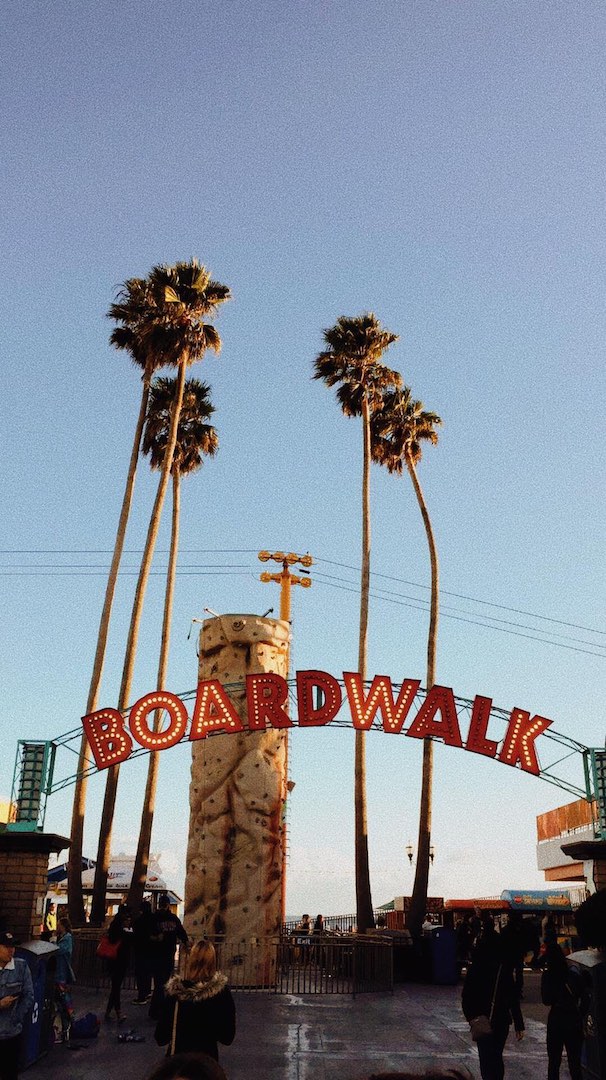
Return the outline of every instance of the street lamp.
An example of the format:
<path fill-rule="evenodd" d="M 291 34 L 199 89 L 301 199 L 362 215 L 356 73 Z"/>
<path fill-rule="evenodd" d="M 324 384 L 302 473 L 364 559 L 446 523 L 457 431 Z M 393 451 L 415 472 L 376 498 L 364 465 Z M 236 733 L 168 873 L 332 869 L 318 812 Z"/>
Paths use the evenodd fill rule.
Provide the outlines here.
<path fill-rule="evenodd" d="M 414 855 L 414 850 L 412 845 L 409 841 L 405 849 L 407 855 L 410 863 L 412 866 Z M 435 855 L 435 847 L 431 843 L 429 851 L 429 856 L 432 866 L 434 861 Z"/>

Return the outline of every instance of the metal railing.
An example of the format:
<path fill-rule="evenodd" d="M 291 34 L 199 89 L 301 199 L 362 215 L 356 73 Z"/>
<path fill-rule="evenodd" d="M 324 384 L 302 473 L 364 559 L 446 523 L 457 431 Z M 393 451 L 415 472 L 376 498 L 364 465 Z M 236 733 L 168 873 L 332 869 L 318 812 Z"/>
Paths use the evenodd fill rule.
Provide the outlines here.
<path fill-rule="evenodd" d="M 233 942 L 218 939 L 214 941 L 218 967 L 227 977 L 233 992 L 265 992 L 302 995 L 337 994 L 355 995 L 362 993 L 393 990 L 393 953 L 391 941 L 376 937 L 355 935 L 334 937 L 322 935 L 305 938 L 294 936 L 290 937 L 261 939 Z M 97 989 L 109 989 L 110 979 L 107 964 L 95 955 L 101 931 L 75 931 L 73 963 L 79 985 Z M 135 988 L 134 959 L 132 955 L 122 986 L 127 990 Z M 175 961 L 177 968 L 185 971 L 184 954 Z"/>

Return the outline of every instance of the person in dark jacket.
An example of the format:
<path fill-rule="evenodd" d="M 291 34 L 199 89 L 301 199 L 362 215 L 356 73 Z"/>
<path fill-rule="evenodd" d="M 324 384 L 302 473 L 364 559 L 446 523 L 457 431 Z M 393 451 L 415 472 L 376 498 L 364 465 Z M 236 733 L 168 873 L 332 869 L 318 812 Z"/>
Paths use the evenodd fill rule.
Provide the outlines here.
<path fill-rule="evenodd" d="M 473 951 L 471 963 L 466 975 L 462 993 L 462 1008 L 468 1023 L 481 1016 L 490 1019 L 491 1033 L 478 1039 L 477 1044 L 482 1080 L 502 1080 L 504 1073 L 503 1051 L 513 1019 L 517 1039 L 522 1040 L 524 1033 L 524 1025 L 518 995 L 514 983 L 512 964 L 510 957 L 494 928 L 492 921 L 484 920 L 481 934 Z"/>
<path fill-rule="evenodd" d="M 551 942 L 547 947 L 545 957 L 545 967 L 541 979 L 541 995 L 543 1004 L 550 1006 L 547 1025 L 548 1080 L 559 1080 L 562 1055 L 565 1046 L 571 1080 L 582 1080 L 581 1055 L 583 1036 L 583 1013 L 585 1009 L 585 990 L 580 972 L 568 964 L 560 946 Z"/>
<path fill-rule="evenodd" d="M 152 972 L 154 983 L 154 988 L 149 1011 L 150 1018 L 157 1020 L 160 1016 L 164 995 L 164 987 L 174 972 L 176 950 L 178 942 L 187 947 L 188 943 L 187 934 L 178 916 L 170 910 L 169 898 L 163 894 L 158 900 L 158 910 L 153 914 L 150 930 Z"/>
<path fill-rule="evenodd" d="M 155 1033 L 155 1038 L 159 1045 L 168 1045 L 168 1054 L 191 1052 L 204 1053 L 218 1061 L 218 1042 L 230 1046 L 235 1036 L 235 1006 L 226 976 L 216 970 L 216 956 L 214 947 L 209 941 L 199 941 L 192 947 L 187 964 L 187 979 L 175 974 L 170 978 L 165 988 L 165 996 Z"/>
<path fill-rule="evenodd" d="M 118 910 L 107 931 L 108 938 L 112 944 L 118 943 L 119 947 L 116 958 L 107 961 L 108 968 L 111 980 L 111 989 L 105 1012 L 105 1020 L 109 1022 L 113 1010 L 118 1021 L 123 1021 L 125 1017 L 121 1010 L 121 987 L 128 967 L 132 942 L 132 932 L 130 911 L 125 905 L 121 905 Z"/>
<path fill-rule="evenodd" d="M 133 1001 L 134 1004 L 143 1005 L 151 998 L 152 975 L 152 949 L 151 938 L 153 923 L 153 917 L 151 903 L 147 900 L 142 900 L 138 916 L 133 921 L 133 942 L 137 996 Z"/>

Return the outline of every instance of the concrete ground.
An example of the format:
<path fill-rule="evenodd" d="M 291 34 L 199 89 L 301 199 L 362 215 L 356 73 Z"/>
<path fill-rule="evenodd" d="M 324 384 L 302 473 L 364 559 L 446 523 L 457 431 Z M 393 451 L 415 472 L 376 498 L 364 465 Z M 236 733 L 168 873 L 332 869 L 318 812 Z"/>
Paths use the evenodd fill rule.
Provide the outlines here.
<path fill-rule="evenodd" d="M 233 1046 L 220 1048 L 220 1060 L 230 1080 L 363 1080 L 376 1071 L 411 1069 L 421 1071 L 428 1067 L 465 1065 L 479 1080 L 478 1057 L 460 1008 L 460 988 L 411 984 L 398 985 L 393 993 L 362 995 L 355 999 L 333 995 L 303 997 L 236 993 L 237 1033 Z M 127 1018 L 126 1024 L 104 1023 L 97 1040 L 77 1042 L 79 1049 L 58 1045 L 24 1074 L 27 1080 L 50 1080 L 59 1076 L 67 1080 L 145 1080 L 165 1053 L 153 1040 L 153 1022 L 147 1018 L 146 1009 L 129 1004 L 129 994 L 122 999 Z M 539 975 L 527 973 L 523 1006 L 527 1034 L 519 1045 L 511 1034 L 505 1051 L 506 1075 L 511 1080 L 539 1080 L 547 1074 L 545 1040 L 547 1011 L 539 1002 Z M 106 994 L 73 988 L 77 1016 L 89 1010 L 103 1014 Z M 132 1028 L 145 1037 L 145 1043 L 118 1044 L 117 1032 Z M 562 1065 L 561 1080 L 569 1080 L 567 1067 Z"/>

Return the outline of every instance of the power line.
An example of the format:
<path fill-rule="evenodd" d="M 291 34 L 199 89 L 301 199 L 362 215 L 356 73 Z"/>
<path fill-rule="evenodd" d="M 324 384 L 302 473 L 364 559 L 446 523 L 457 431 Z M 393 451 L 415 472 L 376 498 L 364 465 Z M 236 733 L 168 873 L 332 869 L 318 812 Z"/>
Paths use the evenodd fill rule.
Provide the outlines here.
<path fill-rule="evenodd" d="M 526 629 L 537 632 L 539 628 L 527 624 L 504 619 L 488 614 L 480 616 L 493 622 L 500 623 L 508 627 L 514 627 L 518 629 Z M 393 596 L 402 599 L 411 600 L 424 606 L 417 610 L 429 610 L 429 603 L 423 599 L 405 594 L 396 593 L 392 590 L 380 589 L 380 593 L 386 593 L 388 597 Z M 566 641 L 571 641 L 577 644 L 584 644 L 596 648 L 601 648 L 601 644 L 552 631 L 550 636 L 561 638 Z M 322 577 L 349 585 L 354 583 L 334 575 L 326 575 L 321 572 L 316 572 L 315 576 L 316 580 Z M 440 605 L 440 613 L 446 616 L 448 612 L 453 611 L 463 615 L 471 615 L 457 608 L 453 608 L 446 605 Z M 376 590 L 373 595 L 379 596 Z"/>
<path fill-rule="evenodd" d="M 447 595 L 484 605 L 542 620 L 601 635 L 606 635 L 606 631 L 539 614 L 525 610 L 467 595 L 454 592 L 440 587 L 440 595 Z M 424 590 L 429 590 L 429 586 L 375 571 L 371 571 L 371 577 L 379 577 Z M 322 562 L 342 568 L 360 572 L 360 567 L 344 564 L 333 560 L 318 558 L 316 563 Z"/>
<path fill-rule="evenodd" d="M 579 648 L 575 646 L 525 633 L 479 621 L 475 619 L 453 614 L 445 614 L 444 617 L 519 637 L 565 649 L 578 653 L 606 659 L 606 653 Z M 427 607 L 416 607 L 412 604 L 392 597 L 379 595 L 371 591 L 370 595 L 377 599 L 414 610 L 426 612 Z M 358 589 L 352 586 L 351 588 L 328 581 L 320 581 L 316 572 L 315 578 L 321 584 L 348 592 L 357 593 Z"/>
<path fill-rule="evenodd" d="M 102 564 L 58 563 L 33 564 L 28 569 L 20 570 L 28 563 L 17 563 L 0 570 L 0 576 L 6 577 L 35 576 L 61 577 L 65 576 L 86 577 L 103 576 L 107 571 Z M 448 596 L 549 623 L 606 637 L 606 631 L 530 611 L 441 588 L 440 596 Z M 181 563 L 176 570 L 177 576 L 225 576 L 234 571 L 241 572 L 236 576 L 244 576 L 253 572 L 247 564 L 213 563 L 200 567 L 195 563 L 187 564 Z M 0 555 L 34 554 L 75 555 L 111 554 L 113 549 L 0 549 Z M 503 626 L 492 626 L 496 621 L 519 630 L 536 628 L 488 614 L 481 617 L 492 620 L 490 623 L 479 621 L 466 614 L 450 614 L 443 606 L 442 613 L 445 617 L 507 632 Z M 209 549 L 181 548 L 182 554 L 200 554 L 227 555 L 256 553 L 256 549 Z M 390 574 L 372 571 L 371 578 L 390 581 L 428 592 L 429 586 Z M 422 598 L 394 593 L 381 589 L 388 594 L 385 599 L 423 612 L 427 607 L 414 607 L 403 602 L 410 599 L 420 605 L 427 603 Z M 317 565 L 324 564 L 359 573 L 358 566 L 320 557 L 315 560 Z M 578 645 L 588 645 L 600 649 L 600 644 L 552 633 L 552 636 L 562 636 Z M 120 571 L 121 576 L 133 576 L 139 571 L 125 568 Z M 534 636 L 529 639 L 554 644 L 560 644 L 549 639 Z M 143 549 L 131 548 L 125 550 L 125 554 L 140 554 Z M 162 570 L 152 570 L 152 576 L 160 576 L 166 572 Z M 159 554 L 168 553 L 168 549 L 157 549 Z M 334 578 L 348 586 L 346 579 Z M 372 595 L 381 599 L 379 592 L 375 590 Z M 587 654 L 601 656 L 600 651 Z M 322 574 L 327 579 L 332 575 Z M 579 648 L 578 652 L 588 652 Z"/>

